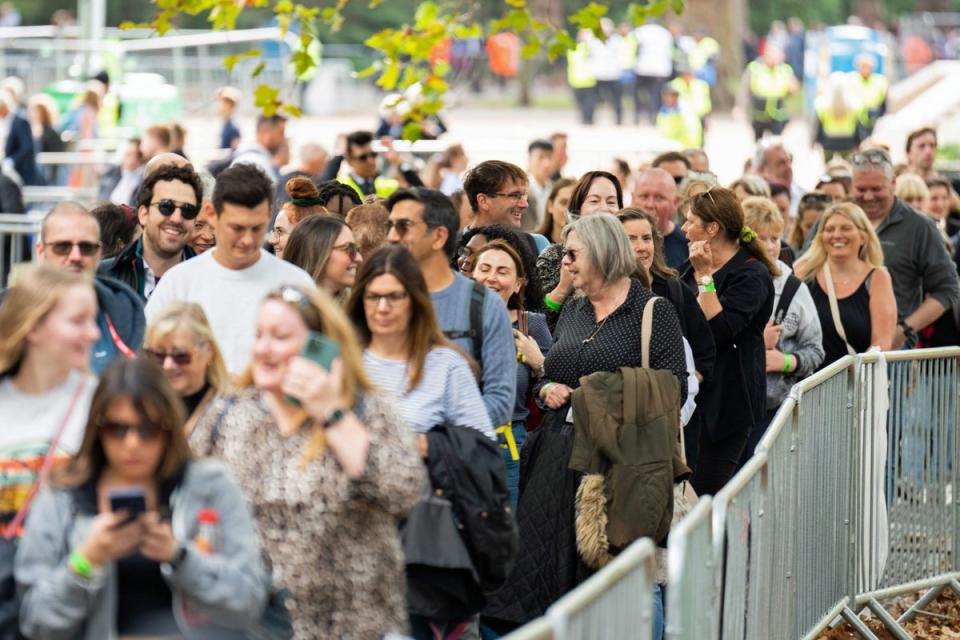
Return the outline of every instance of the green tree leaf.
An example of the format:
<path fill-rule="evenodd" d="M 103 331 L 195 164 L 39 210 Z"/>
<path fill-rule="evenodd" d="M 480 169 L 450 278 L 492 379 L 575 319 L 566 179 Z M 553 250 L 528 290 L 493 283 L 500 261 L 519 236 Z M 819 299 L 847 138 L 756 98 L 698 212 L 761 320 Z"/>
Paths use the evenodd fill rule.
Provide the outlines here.
<path fill-rule="evenodd" d="M 261 61 L 254 70 L 251 74 L 251 78 L 255 78 L 259 76 L 263 71 L 266 65 L 266 61 Z"/>
<path fill-rule="evenodd" d="M 403 126 L 402 133 L 403 140 L 415 141 L 420 139 L 422 135 L 422 126 L 416 122 L 408 122 Z"/>

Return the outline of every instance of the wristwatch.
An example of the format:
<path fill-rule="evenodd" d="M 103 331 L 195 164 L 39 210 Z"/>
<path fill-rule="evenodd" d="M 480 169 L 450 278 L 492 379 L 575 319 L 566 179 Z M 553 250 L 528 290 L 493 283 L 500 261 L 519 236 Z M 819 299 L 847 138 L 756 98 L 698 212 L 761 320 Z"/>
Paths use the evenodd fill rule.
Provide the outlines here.
<path fill-rule="evenodd" d="M 320 425 L 323 430 L 326 430 L 336 425 L 346 416 L 346 412 L 340 409 L 334 409 Z"/>
<path fill-rule="evenodd" d="M 905 346 L 912 348 L 916 345 L 919 339 L 919 336 L 916 330 L 914 329 L 904 321 L 900 321 L 898 325 L 905 337 Z"/>
<path fill-rule="evenodd" d="M 715 284 L 712 276 L 708 275 L 704 275 L 697 279 L 698 289 L 700 293 L 715 293 L 716 291 Z"/>

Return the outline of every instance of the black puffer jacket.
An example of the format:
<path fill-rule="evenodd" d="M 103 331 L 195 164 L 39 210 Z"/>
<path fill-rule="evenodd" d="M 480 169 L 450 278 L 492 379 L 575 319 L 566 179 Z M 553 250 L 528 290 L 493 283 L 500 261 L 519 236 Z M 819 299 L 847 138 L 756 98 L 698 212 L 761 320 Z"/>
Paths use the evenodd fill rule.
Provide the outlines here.
<path fill-rule="evenodd" d="M 576 544 L 574 502 L 582 473 L 567 469 L 574 442 L 572 425 L 564 425 L 566 410 L 548 412 L 541 427 L 530 436 L 521 452 L 521 480 L 517 519 L 520 538 L 520 547 L 515 564 L 505 586 L 490 597 L 482 615 L 510 624 L 523 624 L 543 615 L 547 608 L 586 579 L 591 573 L 579 556 Z"/>

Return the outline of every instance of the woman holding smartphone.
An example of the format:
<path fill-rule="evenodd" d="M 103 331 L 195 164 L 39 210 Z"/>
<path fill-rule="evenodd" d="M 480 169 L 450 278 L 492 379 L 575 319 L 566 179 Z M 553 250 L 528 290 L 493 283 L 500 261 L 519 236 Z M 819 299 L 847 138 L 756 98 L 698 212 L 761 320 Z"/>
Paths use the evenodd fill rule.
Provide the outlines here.
<path fill-rule="evenodd" d="M 259 620 L 266 601 L 268 578 L 263 565 L 252 516 L 238 485 L 219 462 L 194 460 L 182 430 L 184 416 L 182 404 L 159 368 L 144 359 L 118 359 L 107 368 L 94 393 L 81 449 L 66 467 L 53 474 L 52 488 L 43 490 L 33 505 L 15 563 L 15 578 L 23 596 L 20 614 L 21 630 L 27 638 L 144 638 L 211 637 L 211 626 L 241 631 Z"/>
<path fill-rule="evenodd" d="M 425 486 L 425 474 L 412 434 L 369 382 L 363 368 L 361 350 L 347 317 L 328 293 L 284 286 L 267 296 L 259 310 L 251 365 L 239 383 L 240 391 L 217 398 L 191 434 L 190 442 L 196 452 L 221 458 L 238 477 L 252 505 L 261 539 L 273 570 L 274 584 L 290 593 L 289 608 L 296 638 L 379 638 L 391 633 L 405 634 L 407 627 L 404 587 L 404 563 L 396 526 L 413 509 Z M 339 354 L 330 361 L 330 341 Z M 310 359 L 315 353 L 322 365 Z M 312 349 L 319 345 L 327 354 Z"/>

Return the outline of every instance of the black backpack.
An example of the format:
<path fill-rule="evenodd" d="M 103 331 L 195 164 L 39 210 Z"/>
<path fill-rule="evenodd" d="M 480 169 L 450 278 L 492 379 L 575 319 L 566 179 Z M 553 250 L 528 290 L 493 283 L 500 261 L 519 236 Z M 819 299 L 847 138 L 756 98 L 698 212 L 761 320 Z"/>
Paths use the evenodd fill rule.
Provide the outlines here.
<path fill-rule="evenodd" d="M 429 451 L 428 470 L 431 482 L 435 490 L 442 490 L 452 504 L 458 528 L 469 552 L 482 593 L 490 594 L 501 588 L 509 576 L 519 544 L 519 538 L 506 481 L 505 467 L 498 444 L 479 431 L 471 428 L 455 426 L 438 426 L 428 432 Z"/>

